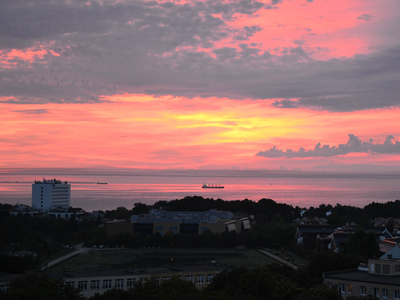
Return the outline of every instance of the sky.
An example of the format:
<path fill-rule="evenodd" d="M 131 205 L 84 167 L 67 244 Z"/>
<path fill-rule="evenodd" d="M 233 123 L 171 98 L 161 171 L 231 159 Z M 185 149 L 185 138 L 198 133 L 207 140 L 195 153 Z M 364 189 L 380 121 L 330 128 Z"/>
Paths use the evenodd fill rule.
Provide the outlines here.
<path fill-rule="evenodd" d="M 1 0 L 0 9 L 0 168 L 94 168 L 105 167 L 159 169 L 256 169 L 397 171 L 400 165 L 400 2 L 395 0 L 330 0 L 154 1 L 104 0 L 92 1 L 70 0 L 35 0 L 29 1 Z"/>

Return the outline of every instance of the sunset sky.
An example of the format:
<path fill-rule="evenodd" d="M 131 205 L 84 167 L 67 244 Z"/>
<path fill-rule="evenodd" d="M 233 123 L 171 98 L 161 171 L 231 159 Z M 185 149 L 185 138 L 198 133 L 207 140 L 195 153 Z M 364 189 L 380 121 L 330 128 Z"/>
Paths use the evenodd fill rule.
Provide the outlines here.
<path fill-rule="evenodd" d="M 398 171 L 400 161 L 400 0 L 325 0 L 211 1 L 47 0 L 20 1 L 0 0 L 0 168 L 75 168 L 110 167 L 164 169 L 169 168 L 200 169 L 238 169 L 369 170 Z"/>

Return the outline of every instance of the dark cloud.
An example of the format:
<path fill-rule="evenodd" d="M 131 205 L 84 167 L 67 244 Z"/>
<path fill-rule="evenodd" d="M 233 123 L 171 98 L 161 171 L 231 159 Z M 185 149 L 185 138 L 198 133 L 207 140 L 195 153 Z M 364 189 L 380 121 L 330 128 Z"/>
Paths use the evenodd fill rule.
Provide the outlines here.
<path fill-rule="evenodd" d="M 275 146 L 265 151 L 261 151 L 255 155 L 270 158 L 280 158 L 284 157 L 289 158 L 297 158 L 320 157 L 329 157 L 349 154 L 350 153 L 367 153 L 372 155 L 381 154 L 400 154 L 400 143 L 397 141 L 393 142 L 394 138 L 393 136 L 389 135 L 383 143 L 374 143 L 372 139 L 366 142 L 362 142 L 358 137 L 352 134 L 349 134 L 349 141 L 345 144 L 340 144 L 337 146 L 322 145 L 318 143 L 313 150 L 305 150 L 302 146 L 299 150 L 295 151 L 291 149 L 284 150 L 278 149 Z"/>
<path fill-rule="evenodd" d="M 262 29 L 260 26 L 245 26 L 244 25 L 243 30 L 238 31 L 237 35 L 234 38 L 234 39 L 239 40 L 247 40 L 256 33 L 263 30 Z"/>
<path fill-rule="evenodd" d="M 18 58 L 12 59 L 12 68 L 0 68 L 0 97 L 7 97 L 11 103 L 45 103 L 102 102 L 102 96 L 118 93 L 143 93 L 159 95 L 218 97 L 265 99 L 279 99 L 273 105 L 277 107 L 306 107 L 320 110 L 349 111 L 396 106 L 400 106 L 400 46 L 380 50 L 368 55 L 324 61 L 314 60 L 312 54 L 330 52 L 327 48 L 312 48 L 301 40 L 295 40 L 295 47 L 269 49 L 261 43 L 247 43 L 248 38 L 267 29 L 256 26 L 233 27 L 229 25 L 236 14 L 256 15 L 261 9 L 276 8 L 283 1 L 273 0 L 267 5 L 254 0 L 232 1 L 211 0 L 203 2 L 195 1 L 182 4 L 170 2 L 142 1 L 121 2 L 117 1 L 45 0 L 25 1 L 1 0 L 0 5 L 0 52 L 9 52 L 12 48 L 44 50 L 45 54 L 28 61 Z M 218 42 L 228 37 L 232 39 L 232 44 L 222 47 Z M 312 30 L 308 28 L 298 28 L 303 31 Z"/>
<path fill-rule="evenodd" d="M 358 17 L 356 18 L 359 20 L 369 21 L 374 17 L 371 15 L 367 14 L 363 14 Z"/>
<path fill-rule="evenodd" d="M 30 109 L 26 110 L 16 110 L 12 112 L 17 112 L 27 114 L 44 114 L 48 113 L 48 110 L 46 109 Z"/>
<path fill-rule="evenodd" d="M 236 48 L 228 47 L 222 47 L 224 48 L 220 48 L 213 51 L 217 56 L 218 60 L 224 61 L 228 59 L 236 58 L 237 56 L 237 52 Z"/>

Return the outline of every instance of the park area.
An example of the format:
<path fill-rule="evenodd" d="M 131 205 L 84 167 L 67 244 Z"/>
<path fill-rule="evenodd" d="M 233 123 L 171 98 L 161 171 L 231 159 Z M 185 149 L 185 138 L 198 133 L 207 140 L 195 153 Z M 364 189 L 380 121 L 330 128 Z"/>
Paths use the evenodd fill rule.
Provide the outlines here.
<path fill-rule="evenodd" d="M 259 267 L 266 264 L 271 264 L 274 260 L 252 249 L 192 249 L 127 249 L 122 248 L 109 250 L 105 249 L 97 250 L 94 249 L 85 254 L 77 255 L 49 269 L 52 272 L 61 272 L 67 270 L 79 272 L 84 271 L 109 270 L 127 268 L 160 267 L 164 265 L 179 266 L 209 265 L 214 264 L 230 266 L 234 268 L 241 267 L 245 267 L 250 268 L 255 267 Z"/>

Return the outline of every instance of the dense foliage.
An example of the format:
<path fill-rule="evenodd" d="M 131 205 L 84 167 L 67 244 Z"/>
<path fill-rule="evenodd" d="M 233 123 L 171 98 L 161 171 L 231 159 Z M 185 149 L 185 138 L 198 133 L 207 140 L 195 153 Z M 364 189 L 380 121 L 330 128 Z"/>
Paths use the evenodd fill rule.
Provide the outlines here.
<path fill-rule="evenodd" d="M 4 292 L 0 291 L 0 298 L 3 300 L 55 300 L 53 299 L 62 300 L 78 300 L 83 298 L 79 295 L 79 291 L 73 289 L 69 286 L 64 284 L 63 280 L 50 278 L 45 274 L 28 273 L 24 275 L 18 276 L 10 282 L 9 288 Z"/>
<path fill-rule="evenodd" d="M 151 208 L 162 208 L 168 211 L 206 211 L 213 209 L 224 211 L 230 211 L 237 215 L 255 215 L 259 224 L 265 224 L 271 221 L 279 219 L 289 223 L 293 221 L 293 219 L 300 217 L 300 213 L 301 209 L 287 204 L 277 203 L 270 199 L 262 199 L 256 202 L 248 199 L 243 200 L 225 201 L 221 199 L 204 198 L 199 196 L 188 197 L 179 200 L 165 201 L 158 201 L 153 205 L 148 205 L 141 203 L 135 203 L 133 208 L 129 210 L 123 207 L 119 207 L 115 210 L 105 210 L 105 217 L 108 219 L 128 219 L 133 215 L 148 213 Z"/>
<path fill-rule="evenodd" d="M 334 206 L 322 204 L 318 207 L 311 207 L 305 212 L 304 216 L 311 218 L 315 217 L 322 218 L 327 218 L 329 224 L 340 225 L 353 222 L 362 226 L 370 225 L 371 220 L 379 217 L 384 218 L 400 218 L 400 200 L 397 200 L 384 203 L 377 203 L 373 202 L 367 205 L 363 208 L 338 204 Z M 329 216 L 326 215 L 330 212 Z M 392 227 L 388 229 L 394 229 Z"/>

